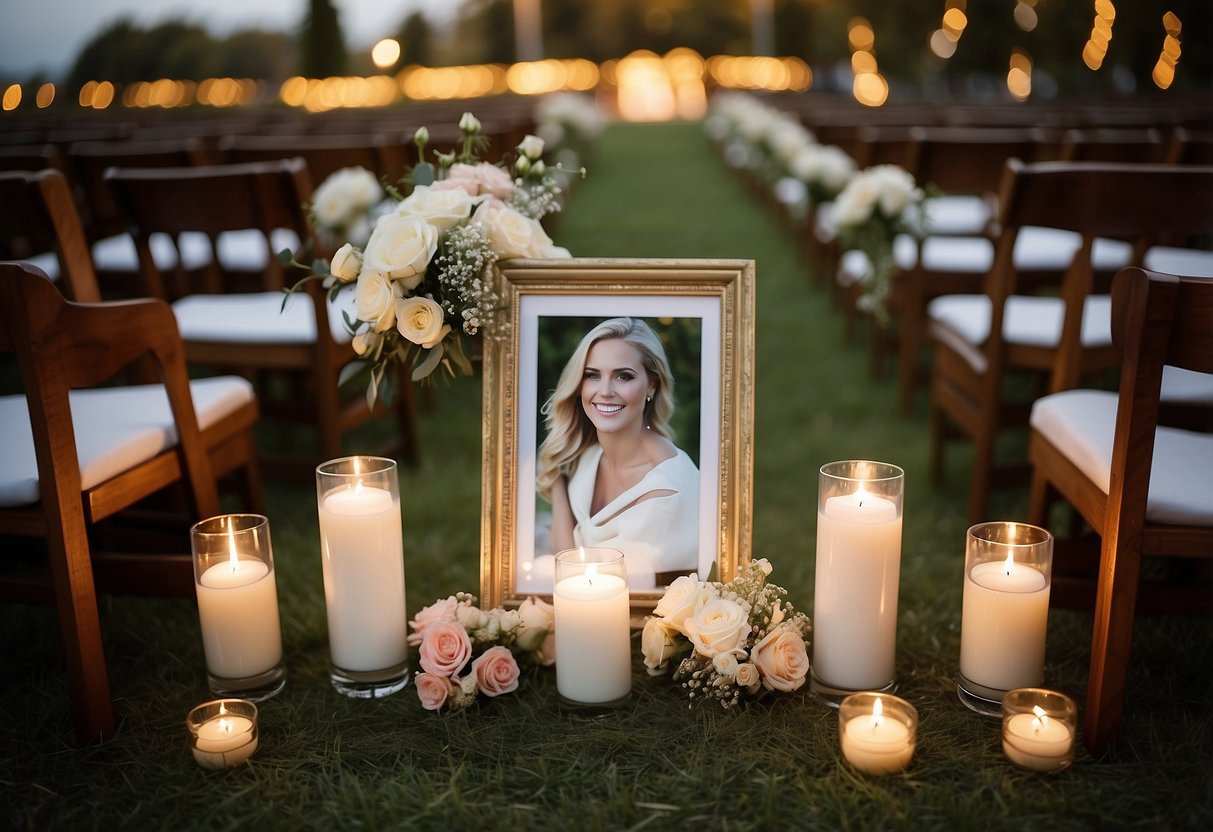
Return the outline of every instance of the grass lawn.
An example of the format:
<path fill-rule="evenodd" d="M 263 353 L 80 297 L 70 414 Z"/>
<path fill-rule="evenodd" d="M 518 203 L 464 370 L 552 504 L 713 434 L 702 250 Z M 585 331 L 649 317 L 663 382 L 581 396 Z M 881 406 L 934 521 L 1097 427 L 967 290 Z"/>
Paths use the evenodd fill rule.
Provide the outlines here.
<path fill-rule="evenodd" d="M 1113 756 L 1095 761 L 1081 750 L 1072 769 L 1053 777 L 1020 772 L 1002 756 L 998 723 L 969 713 L 954 694 L 960 635 L 966 455 L 950 455 L 947 482 L 937 490 L 928 483 L 925 408 L 900 418 L 891 378 L 872 378 L 864 345 L 844 342 L 840 319 L 821 285 L 810 285 L 792 240 L 715 158 L 699 124 L 611 126 L 559 225 L 556 241 L 582 256 L 747 258 L 757 260 L 757 377 L 753 552 L 770 560 L 795 605 L 812 613 L 817 469 L 828 461 L 860 457 L 896 463 L 907 471 L 897 657 L 900 692 L 920 710 L 919 749 L 907 774 L 880 779 L 858 775 L 840 759 L 836 712 L 805 691 L 777 697 L 738 713 L 690 709 L 672 682 L 647 678 L 635 653 L 633 696 L 608 719 L 589 719 L 558 708 L 552 671 L 527 671 L 521 692 L 445 717 L 423 712 L 412 688 L 383 701 L 348 701 L 331 690 L 314 491 L 312 480 L 271 485 L 268 493 L 289 677 L 283 693 L 262 706 L 262 743 L 249 766 L 227 772 L 203 772 L 190 757 L 183 720 L 190 707 L 208 697 L 196 612 L 190 601 L 103 598 L 101 619 L 121 731 L 105 745 L 81 750 L 74 743 L 55 616 L 51 609 L 0 606 L 0 817 L 9 828 L 192 828 L 651 829 L 1088 828 L 1207 829 L 1213 822 L 1213 627 L 1207 619 L 1142 619 L 1137 624 L 1126 731 Z M 401 475 L 409 610 L 479 584 L 480 384 L 475 378 L 440 387 L 423 415 L 424 461 Z M 1046 685 L 1084 700 L 1090 639 L 1090 613 L 1053 610 L 1049 621 Z M 1023 493 L 998 494 L 990 519 L 1016 519 L 1024 513 Z"/>

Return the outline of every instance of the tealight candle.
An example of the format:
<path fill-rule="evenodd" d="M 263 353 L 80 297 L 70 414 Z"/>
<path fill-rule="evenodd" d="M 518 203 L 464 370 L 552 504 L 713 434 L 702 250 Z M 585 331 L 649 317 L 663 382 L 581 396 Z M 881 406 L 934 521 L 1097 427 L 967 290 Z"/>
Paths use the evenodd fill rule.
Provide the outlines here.
<path fill-rule="evenodd" d="M 982 713 L 998 716 L 999 704 L 1008 690 L 1040 684 L 1043 680 L 1052 555 L 1052 535 L 1042 528 L 1020 523 L 993 522 L 974 525 L 967 533 L 962 611 L 959 695 L 966 705 Z"/>
<path fill-rule="evenodd" d="M 864 692 L 847 696 L 839 707 L 839 725 L 841 749 L 844 757 L 853 767 L 868 774 L 883 775 L 903 771 L 908 765 L 913 755 L 916 743 L 917 711 L 910 703 L 896 696 L 873 692 Z"/>
<path fill-rule="evenodd" d="M 1064 694 L 1037 688 L 1023 688 L 1010 691 L 1004 698 L 1002 706 L 1002 738 L 1004 754 L 1014 764 L 1024 769 L 1053 773 L 1068 767 L 1073 762 L 1077 709 L 1073 700 Z"/>
<path fill-rule="evenodd" d="M 575 704 L 601 705 L 610 704 L 629 696 L 631 687 L 630 601 L 623 554 L 614 549 L 596 548 L 581 548 L 561 552 L 556 556 L 553 601 L 554 609 L 557 691 L 565 701 Z"/>
<path fill-rule="evenodd" d="M 187 727 L 191 735 L 191 750 L 196 760 L 202 767 L 214 770 L 233 767 L 245 763 L 259 745 L 258 712 L 255 703 L 241 699 L 220 699 L 201 704 L 192 709 L 187 718 Z"/>
<path fill-rule="evenodd" d="M 829 701 L 836 702 L 850 692 L 893 688 L 902 530 L 902 500 L 905 476 L 900 468 L 883 463 L 859 461 L 829 463 L 821 468 L 819 481 L 812 676 L 812 688 Z"/>

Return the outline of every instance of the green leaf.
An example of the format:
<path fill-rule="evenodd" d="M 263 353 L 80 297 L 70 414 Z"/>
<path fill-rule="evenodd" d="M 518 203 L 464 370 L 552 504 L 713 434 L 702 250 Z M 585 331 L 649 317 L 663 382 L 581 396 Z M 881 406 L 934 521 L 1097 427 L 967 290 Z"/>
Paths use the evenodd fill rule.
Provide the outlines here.
<path fill-rule="evenodd" d="M 437 367 L 443 356 L 445 350 L 441 342 L 427 351 L 425 359 L 414 370 L 412 374 L 412 380 L 418 381 L 427 377 Z"/>
<path fill-rule="evenodd" d="M 276 253 L 276 258 L 279 263 L 283 265 L 288 265 L 292 264 L 294 260 L 294 253 L 288 249 L 284 249 Z"/>
<path fill-rule="evenodd" d="M 421 162 L 412 169 L 412 181 L 415 186 L 431 185 L 434 181 L 434 169 L 431 163 L 425 162 Z"/>
<path fill-rule="evenodd" d="M 361 360 L 355 360 L 346 365 L 342 369 L 339 374 L 338 385 L 341 386 L 345 384 L 353 378 L 363 372 L 368 365 L 368 362 Z"/>

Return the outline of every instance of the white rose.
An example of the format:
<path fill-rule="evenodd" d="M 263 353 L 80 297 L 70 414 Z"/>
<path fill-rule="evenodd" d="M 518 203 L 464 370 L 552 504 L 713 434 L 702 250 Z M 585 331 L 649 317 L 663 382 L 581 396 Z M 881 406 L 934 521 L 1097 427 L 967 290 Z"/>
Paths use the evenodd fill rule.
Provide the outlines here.
<path fill-rule="evenodd" d="M 528 134 L 519 145 L 517 149 L 523 156 L 532 161 L 538 160 L 542 156 L 545 144 L 544 139 L 536 135 Z"/>
<path fill-rule="evenodd" d="M 451 330 L 450 324 L 445 324 L 443 310 L 438 303 L 427 297 L 409 297 L 397 301 L 395 308 L 397 328 L 402 336 L 413 343 L 429 349 L 441 342 Z"/>
<path fill-rule="evenodd" d="M 517 629 L 521 622 L 520 614 L 515 610 L 509 610 L 502 612 L 499 618 L 499 624 L 501 632 L 506 633 L 510 633 Z"/>
<path fill-rule="evenodd" d="M 716 654 L 713 658 L 713 666 L 717 673 L 726 678 L 731 678 L 735 676 L 738 670 L 739 664 L 735 655 L 731 652 L 722 652 Z"/>
<path fill-rule="evenodd" d="M 326 228 L 336 228 L 344 225 L 352 211 L 352 207 L 346 195 L 341 191 L 334 189 L 326 189 L 322 187 L 313 192 L 312 211 L 319 226 Z"/>
<path fill-rule="evenodd" d="M 876 187 L 871 178 L 862 174 L 851 180 L 834 202 L 833 220 L 838 228 L 846 228 L 859 226 L 866 222 L 871 216 L 879 195 Z"/>
<path fill-rule="evenodd" d="M 501 259 L 520 257 L 542 257 L 554 247 L 551 239 L 538 222 L 501 203 L 488 200 L 478 208 L 473 220 L 483 223 L 491 246 Z"/>
<path fill-rule="evenodd" d="M 684 626 L 685 632 L 697 651 L 708 658 L 714 657 L 717 653 L 730 651 L 738 648 L 750 632 L 750 626 L 746 611 L 734 601 L 721 598 L 716 598 L 709 601 L 695 614 L 686 620 Z"/>
<path fill-rule="evenodd" d="M 362 254 L 349 242 L 340 247 L 334 255 L 330 264 L 330 272 L 341 281 L 349 282 L 358 278 L 362 268 Z"/>
<path fill-rule="evenodd" d="M 437 230 L 423 218 L 413 215 L 390 214 L 380 219 L 367 244 L 363 257 L 363 269 L 378 272 L 393 280 L 399 281 L 407 292 L 415 289 L 420 283 L 430 262 L 436 253 L 439 235 Z"/>
<path fill-rule="evenodd" d="M 551 604 L 541 599 L 529 597 L 518 607 L 521 628 L 516 639 L 516 644 L 523 650 L 528 652 L 540 649 L 544 641 L 551 632 L 554 625 L 554 609 Z"/>
<path fill-rule="evenodd" d="M 680 634 L 667 620 L 653 615 L 646 620 L 641 637 L 641 647 L 645 665 L 652 676 L 664 672 L 667 662 L 678 651 Z"/>
<path fill-rule="evenodd" d="M 696 574 L 678 577 L 670 584 L 654 609 L 655 614 L 663 617 L 673 627 L 681 630 L 686 619 L 697 612 L 712 595 L 698 580 Z"/>
<path fill-rule="evenodd" d="M 456 620 L 469 632 L 479 629 L 484 626 L 486 619 L 485 614 L 478 608 L 469 604 L 459 604 L 455 611 Z"/>
<path fill-rule="evenodd" d="M 396 301 L 403 295 L 403 289 L 399 284 L 391 282 L 382 272 L 370 271 L 364 268 L 357 280 L 355 295 L 355 306 L 358 319 L 372 323 L 373 332 L 380 333 L 386 331 L 395 323 Z"/>
<path fill-rule="evenodd" d="M 462 189 L 442 189 L 436 190 L 428 186 L 418 186 L 396 209 L 396 213 L 404 215 L 413 214 L 421 217 L 441 232 L 449 230 L 464 221 L 470 216 L 477 201 Z"/>

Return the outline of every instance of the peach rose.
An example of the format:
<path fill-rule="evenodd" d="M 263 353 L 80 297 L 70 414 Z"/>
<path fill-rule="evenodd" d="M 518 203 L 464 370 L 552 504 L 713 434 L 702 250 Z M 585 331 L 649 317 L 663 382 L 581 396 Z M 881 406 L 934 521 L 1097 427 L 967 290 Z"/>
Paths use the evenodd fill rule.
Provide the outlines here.
<path fill-rule="evenodd" d="M 520 670 L 509 648 L 499 645 L 488 649 L 472 663 L 472 671 L 481 692 L 488 696 L 492 697 L 511 692 L 517 689 Z"/>
<path fill-rule="evenodd" d="M 424 709 L 434 711 L 441 709 L 453 692 L 455 687 L 448 678 L 425 672 L 416 674 L 415 680 L 418 696 Z"/>
<path fill-rule="evenodd" d="M 802 686 L 809 669 L 809 662 L 806 645 L 800 634 L 794 630 L 785 627 L 773 630 L 752 648 L 750 658 L 761 674 L 763 685 L 769 689 L 787 692 L 794 691 Z"/>
<path fill-rule="evenodd" d="M 717 653 L 733 651 L 742 644 L 750 632 L 750 626 L 746 610 L 732 600 L 716 598 L 709 601 L 685 621 L 684 629 L 696 651 L 708 658 L 714 657 Z"/>
<path fill-rule="evenodd" d="M 452 165 L 447 178 L 431 187 L 440 190 L 458 188 L 463 190 L 470 196 L 474 197 L 487 194 L 502 200 L 507 199 L 513 190 L 514 185 L 509 173 L 492 164 L 482 162 L 474 165 L 459 163 Z"/>
<path fill-rule="evenodd" d="M 414 619 L 408 622 L 412 632 L 407 636 L 407 641 L 410 646 L 416 646 L 421 644 L 424 632 L 428 626 L 441 622 L 455 621 L 459 605 L 454 596 L 448 596 L 447 598 L 436 601 L 432 604 L 421 609 L 416 615 Z"/>
<path fill-rule="evenodd" d="M 668 620 L 657 616 L 652 616 L 647 619 L 643 628 L 641 638 L 641 647 L 645 666 L 650 675 L 659 675 L 665 671 L 669 660 L 677 653 L 680 646 L 681 634 Z"/>
<path fill-rule="evenodd" d="M 426 627 L 420 649 L 420 663 L 424 671 L 434 674 L 449 677 L 457 673 L 467 662 L 471 656 L 472 648 L 471 641 L 466 631 L 460 624 L 450 621 L 442 621 Z"/>

